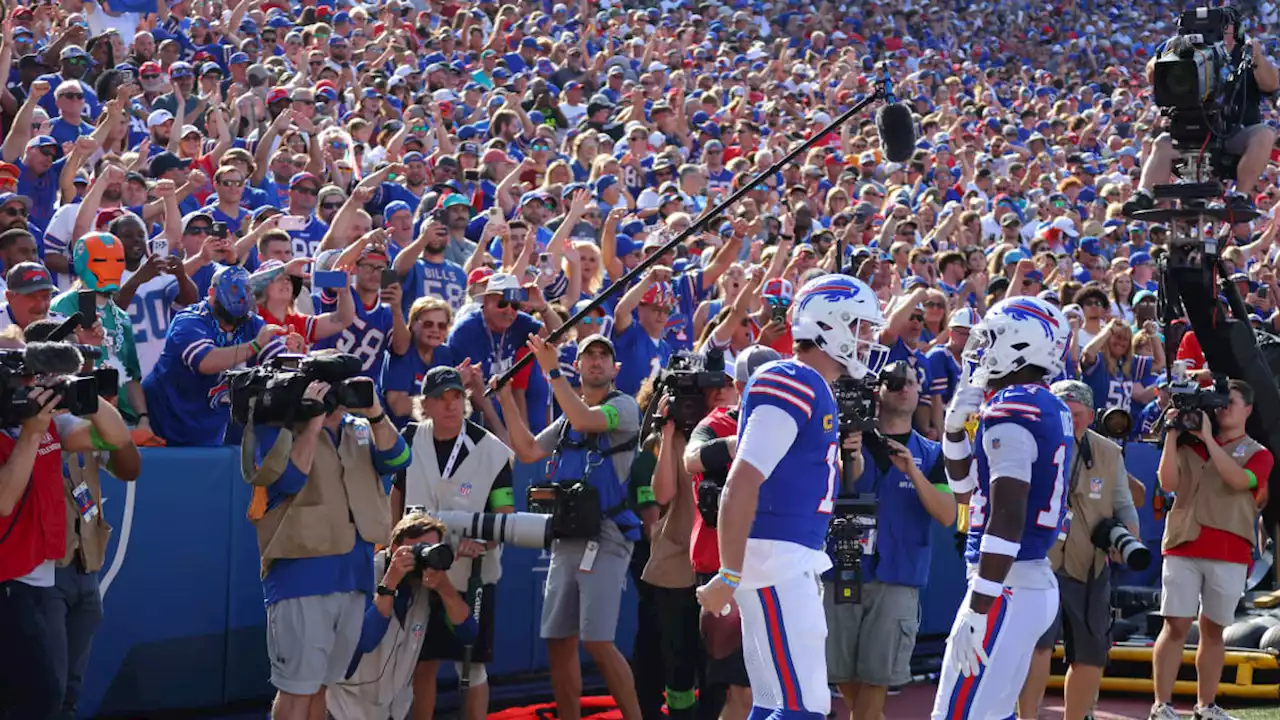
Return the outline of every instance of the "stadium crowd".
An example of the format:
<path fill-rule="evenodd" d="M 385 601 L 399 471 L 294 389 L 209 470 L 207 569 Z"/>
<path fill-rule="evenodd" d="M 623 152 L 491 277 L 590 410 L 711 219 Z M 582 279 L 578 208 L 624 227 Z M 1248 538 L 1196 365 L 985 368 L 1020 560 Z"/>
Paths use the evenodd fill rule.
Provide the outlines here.
<path fill-rule="evenodd" d="M 798 0 L 663 0 L 657 3 L 583 2 L 235 0 L 26 1 L 8 8 L 0 38 L 0 257 L 5 288 L 0 324 L 13 344 L 34 326 L 75 314 L 83 289 L 97 293 L 97 317 L 76 332 L 119 375 L 118 411 L 138 447 L 238 445 L 244 432 L 229 416 L 227 372 L 290 353 L 352 353 L 375 386 L 373 465 L 381 475 L 405 474 L 413 424 L 463 411 L 440 398 L 469 397 L 476 455 L 488 432 L 522 462 L 555 452 L 557 426 L 610 435 L 639 432 L 639 416 L 626 420 L 675 352 L 722 349 L 732 381 L 710 404 L 730 408 L 768 347 L 784 358 L 794 351 L 787 309 L 803 284 L 826 273 L 848 271 L 871 286 L 884 308 L 879 342 L 910 370 L 911 407 L 889 398 L 902 440 L 942 441 L 944 411 L 962 377 L 961 351 L 989 306 L 1009 296 L 1035 296 L 1061 309 L 1073 328 L 1063 395 L 1090 412 L 1118 408 L 1134 416 L 1133 439 L 1152 434 L 1169 401 L 1156 269 L 1170 229 L 1125 218 L 1157 143 L 1159 119 L 1144 68 L 1173 30 L 1173 3 L 857 2 Z M 1224 258 L 1257 326 L 1280 333 L 1276 164 L 1267 164 L 1241 201 L 1264 213 L 1257 221 L 1220 227 Z M 665 243 L 873 90 L 884 72 L 917 119 L 918 143 L 908 162 L 887 162 L 871 114 L 846 123 L 672 251 Z M 615 517 L 620 578 L 643 570 L 676 491 L 663 477 L 670 424 L 659 442 L 623 450 L 616 473 L 634 488 L 602 499 L 633 506 Z M 613 646 L 608 609 L 582 607 L 581 637 L 627 717 L 654 717 L 662 705 L 693 712 L 691 668 L 650 644 L 666 674 L 637 671 L 633 687 Z M 644 575 L 650 619 L 697 613 L 691 583 L 718 569 L 713 528 L 687 514 L 683 573 Z M 362 635 L 357 653 L 315 667 L 272 667 L 281 694 L 314 697 L 374 650 Z M 595 308 L 554 347 L 541 341 L 614 281 L 659 249 L 665 255 L 633 284 Z M 752 702 L 740 666 L 718 673 L 728 690 L 700 716 L 744 717 Z M 87 636 L 60 651 L 62 708 L 72 714 L 89 647 Z M 406 512 L 402 476 L 397 513 L 369 547 L 445 531 Z M 1255 54 L 1264 58 L 1277 48 L 1265 32 L 1280 16 L 1275 3 L 1261 2 L 1250 22 Z M 269 606 L 303 592 L 299 579 L 276 570 L 263 587 Z M 497 475 L 477 510 L 511 511 L 510 471 Z M 864 680 L 867 687 L 899 686 L 906 649 Z M 574 692 L 563 647 L 551 654 L 558 700 Z M 1208 377 L 1193 334 L 1173 344 L 1196 376 Z M 488 401 L 483 388 L 530 352 L 536 358 Z M 831 682 L 856 695 L 866 657 Z M 436 434 L 440 472 L 447 480 L 458 454 Z M 543 615 L 544 638 L 577 637 L 562 620 Z M 564 390 L 609 407 L 598 424 Z M 936 502 L 920 518 L 950 525 L 956 512 Z M 252 518 L 270 517 L 283 490 L 273 486 Z M 706 456 L 677 468 L 684 495 Z M 1257 120 L 1270 153 L 1272 108 L 1264 102 Z M 95 421 L 94 450 L 119 447 Z M 395 443 L 376 426 L 384 415 L 405 436 Z M 879 704 L 849 704 L 856 717 L 878 718 Z M 927 465 L 919 487 L 946 485 Z M 367 577 L 344 588 L 375 596 Z M 624 397 L 596 393 L 602 377 Z M 1266 478 L 1270 453 L 1249 469 Z M 10 568 L 38 586 L 41 573 Z"/>

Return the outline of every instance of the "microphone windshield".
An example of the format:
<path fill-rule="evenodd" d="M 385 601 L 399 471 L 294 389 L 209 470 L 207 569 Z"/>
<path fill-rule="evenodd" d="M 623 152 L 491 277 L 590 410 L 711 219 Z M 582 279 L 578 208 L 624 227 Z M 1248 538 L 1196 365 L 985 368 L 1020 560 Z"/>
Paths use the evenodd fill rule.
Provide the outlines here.
<path fill-rule="evenodd" d="M 83 355 L 73 345 L 62 343 L 34 342 L 26 346 L 24 354 L 24 362 L 26 371 L 33 375 L 73 375 L 79 372 L 84 363 Z"/>
<path fill-rule="evenodd" d="M 915 152 L 916 137 L 916 129 L 911 111 L 902 103 L 892 103 L 881 106 L 876 115 L 876 127 L 886 159 L 891 162 L 906 163 Z"/>

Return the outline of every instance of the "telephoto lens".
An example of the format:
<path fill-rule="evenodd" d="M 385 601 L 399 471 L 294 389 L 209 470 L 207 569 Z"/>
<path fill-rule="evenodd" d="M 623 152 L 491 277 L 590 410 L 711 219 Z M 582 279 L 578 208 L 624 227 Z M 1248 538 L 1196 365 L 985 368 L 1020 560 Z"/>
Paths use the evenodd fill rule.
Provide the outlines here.
<path fill-rule="evenodd" d="M 1151 551 L 1144 545 L 1120 522 L 1113 518 L 1106 518 L 1096 525 L 1091 539 L 1095 547 L 1105 551 L 1116 550 L 1119 554 L 1124 564 L 1131 569 L 1137 571 L 1145 570 L 1151 563 Z"/>

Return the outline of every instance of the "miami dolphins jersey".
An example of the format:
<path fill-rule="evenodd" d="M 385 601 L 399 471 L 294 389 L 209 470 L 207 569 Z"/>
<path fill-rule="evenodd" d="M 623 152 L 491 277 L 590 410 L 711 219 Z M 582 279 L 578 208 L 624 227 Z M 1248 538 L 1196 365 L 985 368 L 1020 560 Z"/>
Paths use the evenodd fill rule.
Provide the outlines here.
<path fill-rule="evenodd" d="M 744 392 L 739 429 L 739 441 L 753 413 L 760 406 L 773 406 L 785 412 L 796 422 L 798 433 L 792 445 L 760 488 L 756 515 L 750 534 L 751 538 L 790 542 L 821 551 L 825 545 L 825 538 L 839 481 L 839 447 L 837 406 L 829 385 L 817 371 L 795 360 L 789 359 L 767 363 L 753 375 Z"/>
<path fill-rule="evenodd" d="M 989 457 L 983 437 L 1003 425 L 1012 424 L 1029 431 L 1035 443 L 1025 524 L 1017 561 L 1044 559 L 1056 541 L 1066 513 L 1067 481 L 1074 445 L 1073 424 L 1069 408 L 1044 385 L 1015 385 L 996 392 L 981 408 L 978 432 L 974 442 L 978 473 L 978 489 L 973 492 L 970 501 L 970 526 L 965 556 L 968 563 L 978 562 L 980 542 L 986 530 L 990 493 L 992 460 L 1000 461 L 1000 439 L 992 437 L 990 451 L 998 457 Z"/>

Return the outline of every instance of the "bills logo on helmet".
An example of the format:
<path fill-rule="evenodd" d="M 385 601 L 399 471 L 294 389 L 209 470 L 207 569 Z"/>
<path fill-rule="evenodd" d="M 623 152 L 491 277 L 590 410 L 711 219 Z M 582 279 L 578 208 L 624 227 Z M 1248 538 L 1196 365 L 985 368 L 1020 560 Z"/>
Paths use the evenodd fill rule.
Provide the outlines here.
<path fill-rule="evenodd" d="M 1047 338 L 1052 338 L 1055 330 L 1059 327 L 1059 321 L 1040 308 L 1028 303 L 1014 302 L 1004 306 L 1003 311 L 1012 318 L 1020 320 L 1031 320 L 1038 321 L 1043 328 Z"/>

